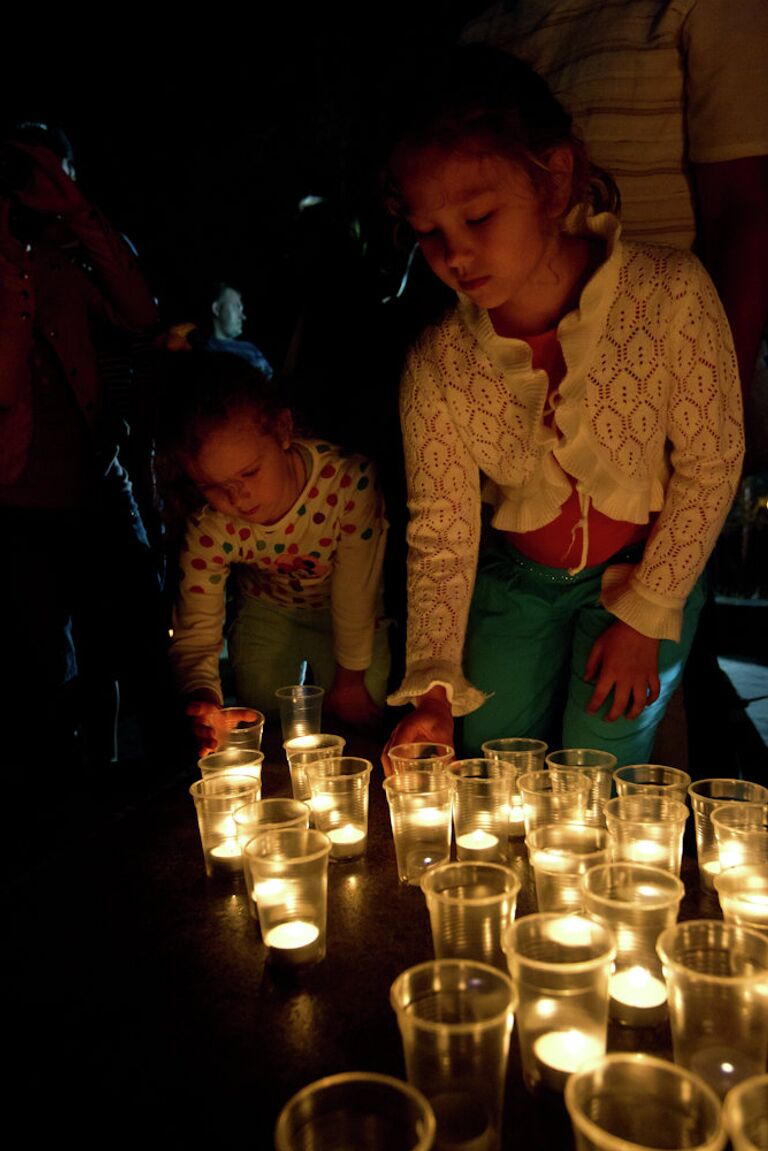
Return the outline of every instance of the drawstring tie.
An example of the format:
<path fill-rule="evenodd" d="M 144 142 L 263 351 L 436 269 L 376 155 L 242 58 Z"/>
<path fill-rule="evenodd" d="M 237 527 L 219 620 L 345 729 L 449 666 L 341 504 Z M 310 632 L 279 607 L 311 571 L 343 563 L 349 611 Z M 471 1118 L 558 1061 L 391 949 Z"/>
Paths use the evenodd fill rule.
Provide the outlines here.
<path fill-rule="evenodd" d="M 580 518 L 571 530 L 571 547 L 575 545 L 576 532 L 581 529 L 582 537 L 582 544 L 580 560 L 577 566 L 569 569 L 569 575 L 575 575 L 586 569 L 589 546 L 588 516 L 590 504 L 590 496 L 582 490 L 580 484 L 576 484 L 579 500 Z"/>

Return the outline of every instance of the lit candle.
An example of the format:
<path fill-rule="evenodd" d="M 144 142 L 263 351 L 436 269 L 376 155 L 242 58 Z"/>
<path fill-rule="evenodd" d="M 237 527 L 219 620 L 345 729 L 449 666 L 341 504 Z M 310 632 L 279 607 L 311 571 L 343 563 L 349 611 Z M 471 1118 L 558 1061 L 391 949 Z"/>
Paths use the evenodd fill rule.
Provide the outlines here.
<path fill-rule="evenodd" d="M 524 835 L 524 809 L 522 803 L 514 802 L 509 805 L 509 835 L 515 837 Z"/>
<path fill-rule="evenodd" d="M 410 818 L 415 826 L 426 828 L 435 828 L 445 823 L 447 816 L 446 811 L 436 807 L 425 806 L 412 813 Z"/>
<path fill-rule="evenodd" d="M 332 859 L 349 858 L 362 854 L 365 849 L 367 834 L 364 829 L 349 823 L 344 825 L 330 829 L 326 833 L 332 844 L 330 855 Z"/>
<path fill-rule="evenodd" d="M 604 1054 L 605 1050 L 605 1041 L 597 1036 L 575 1028 L 546 1032 L 538 1037 L 533 1044 L 533 1052 L 540 1065 L 541 1076 L 553 1090 L 563 1090 L 567 1076 L 581 1067 L 586 1061 Z"/>
<path fill-rule="evenodd" d="M 726 919 L 763 931 L 768 927 L 768 893 L 744 891 L 734 895 L 719 893 L 721 905 Z"/>
<path fill-rule="evenodd" d="M 648 969 L 638 964 L 627 969 L 613 974 L 609 981 L 610 1014 L 621 1022 L 631 1026 L 654 1026 L 664 1019 L 667 999 L 667 990 L 664 981 L 656 976 Z"/>
<path fill-rule="evenodd" d="M 284 902 L 286 897 L 287 885 L 284 881 L 278 878 L 271 878 L 255 883 L 252 890 L 252 897 L 255 902 L 265 907 Z"/>
<path fill-rule="evenodd" d="M 642 839 L 627 844 L 625 850 L 626 859 L 636 862 L 662 866 L 666 864 L 668 857 L 668 851 L 664 845 L 649 839 Z"/>
<path fill-rule="evenodd" d="M 720 860 L 716 858 L 699 863 L 699 868 L 701 883 L 704 890 L 715 891 L 714 878 L 721 873 Z"/>
<path fill-rule="evenodd" d="M 314 813 L 325 813 L 331 810 L 334 805 L 334 801 L 333 796 L 327 793 L 319 793 L 311 797 L 311 806 Z"/>
<path fill-rule="evenodd" d="M 457 856 L 459 860 L 465 859 L 479 861 L 485 860 L 490 861 L 497 857 L 499 850 L 499 837 L 481 828 L 477 828 L 471 832 L 456 837 Z"/>
<path fill-rule="evenodd" d="M 315 924 L 304 920 L 294 920 L 279 924 L 269 929 L 264 936 L 264 941 L 269 949 L 270 957 L 273 961 L 296 965 L 312 962 L 322 958 L 319 927 Z"/>
<path fill-rule="evenodd" d="M 239 869 L 242 858 L 242 854 L 240 845 L 238 839 L 226 839 L 221 842 L 211 847 L 209 852 L 210 856 L 218 862 L 233 867 L 233 869 Z"/>

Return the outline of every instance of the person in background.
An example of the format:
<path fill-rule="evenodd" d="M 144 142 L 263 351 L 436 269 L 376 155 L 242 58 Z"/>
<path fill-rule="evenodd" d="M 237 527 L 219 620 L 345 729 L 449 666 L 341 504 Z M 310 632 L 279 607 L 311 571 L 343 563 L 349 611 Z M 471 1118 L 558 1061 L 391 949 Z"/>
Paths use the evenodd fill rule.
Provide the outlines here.
<path fill-rule="evenodd" d="M 209 301 L 209 319 L 211 334 L 198 340 L 191 338 L 191 345 L 211 352 L 223 352 L 236 355 L 244 359 L 269 379 L 272 375 L 272 369 L 265 357 L 256 345 L 241 338 L 246 317 L 241 292 L 225 281 L 218 281 L 214 284 Z"/>

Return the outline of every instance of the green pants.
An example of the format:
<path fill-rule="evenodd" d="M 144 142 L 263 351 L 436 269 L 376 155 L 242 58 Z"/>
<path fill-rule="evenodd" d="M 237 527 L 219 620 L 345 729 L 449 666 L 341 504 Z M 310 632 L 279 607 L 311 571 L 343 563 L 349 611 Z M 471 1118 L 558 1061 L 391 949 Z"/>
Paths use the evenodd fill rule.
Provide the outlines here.
<path fill-rule="evenodd" d="M 546 567 L 532 562 L 505 543 L 482 555 L 468 625 L 465 652 L 465 671 L 472 684 L 492 695 L 481 708 L 464 718 L 464 755 L 480 754 L 480 744 L 488 738 L 525 737 L 543 739 L 552 747 L 589 747 L 612 751 L 621 765 L 649 762 L 657 728 L 682 675 L 705 596 L 703 576 L 695 586 L 685 605 L 681 642 L 661 641 L 659 652 L 660 697 L 633 720 L 622 718 L 608 724 L 603 718 L 612 701 L 612 692 L 597 715 L 589 715 L 585 709 L 595 687 L 582 675 L 594 641 L 616 620 L 598 601 L 604 568 L 615 562 L 636 562 L 640 553 L 636 550 L 571 576 L 565 570 Z"/>
<path fill-rule="evenodd" d="M 228 639 L 229 652 L 238 702 L 270 714 L 276 711 L 275 691 L 280 687 L 296 683 L 302 661 L 307 660 L 311 667 L 313 682 L 329 690 L 333 683 L 336 665 L 330 609 L 298 610 L 283 608 L 249 596 L 240 595 Z M 375 633 L 372 663 L 364 676 L 367 689 L 375 703 L 384 704 L 389 670 L 389 650 L 386 624 L 382 624 Z"/>

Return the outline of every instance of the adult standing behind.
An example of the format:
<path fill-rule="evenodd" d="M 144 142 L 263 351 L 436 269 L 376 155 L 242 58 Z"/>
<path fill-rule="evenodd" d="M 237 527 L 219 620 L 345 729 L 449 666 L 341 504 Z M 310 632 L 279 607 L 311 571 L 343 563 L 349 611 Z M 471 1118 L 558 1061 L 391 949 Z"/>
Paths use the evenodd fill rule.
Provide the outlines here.
<path fill-rule="evenodd" d="M 135 332 L 155 324 L 156 304 L 141 274 L 134 251 L 76 185 L 71 144 L 60 130 L 36 124 L 18 126 L 3 144 L 0 159 L 0 517 L 5 554 L 0 570 L 0 599 L 4 610 L 3 633 L 8 646 L 4 699 L 18 731 L 34 731 L 43 757 L 55 746 L 58 765 L 79 755 L 74 734 L 88 711 L 108 734 L 93 758 L 112 759 L 115 713 L 115 648 L 130 630 L 139 595 L 135 582 L 119 612 L 104 607 L 107 588 L 112 593 L 149 558 L 149 550 L 105 407 L 93 339 L 100 322 Z M 90 686 L 75 700 L 78 677 L 82 689 L 84 675 Z M 114 714 L 102 724 L 110 706 Z"/>
<path fill-rule="evenodd" d="M 230 353 L 245 359 L 268 379 L 272 377 L 272 368 L 258 347 L 249 341 L 241 339 L 246 316 L 241 292 L 226 281 L 221 280 L 216 282 L 210 295 L 210 321 L 211 335 L 194 345 L 208 351 Z"/>

